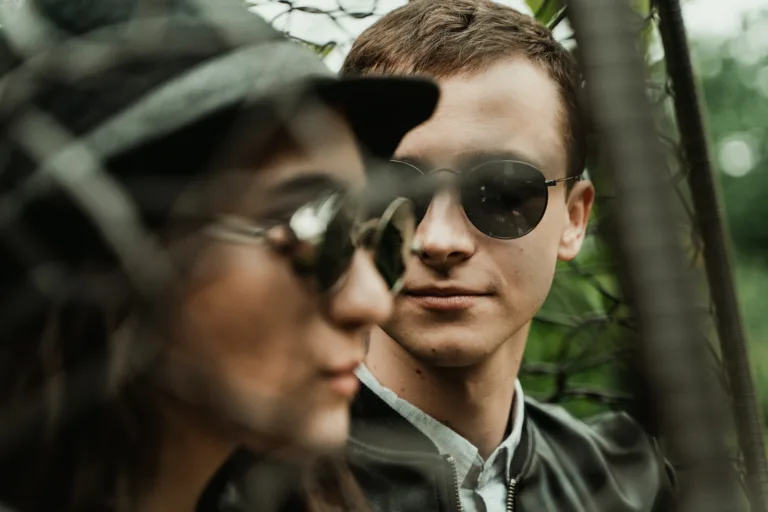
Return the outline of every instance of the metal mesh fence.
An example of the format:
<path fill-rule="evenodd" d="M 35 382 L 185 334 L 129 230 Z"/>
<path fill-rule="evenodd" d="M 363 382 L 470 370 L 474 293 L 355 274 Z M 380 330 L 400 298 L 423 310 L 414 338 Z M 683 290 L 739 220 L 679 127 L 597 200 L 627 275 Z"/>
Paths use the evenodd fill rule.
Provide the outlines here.
<path fill-rule="evenodd" d="M 359 33 L 394 6 L 405 2 L 383 2 L 379 0 L 334 0 L 317 2 L 313 1 L 246 0 L 252 10 L 267 20 L 275 27 L 293 39 L 309 46 L 322 56 L 330 67 L 337 69 Z"/>

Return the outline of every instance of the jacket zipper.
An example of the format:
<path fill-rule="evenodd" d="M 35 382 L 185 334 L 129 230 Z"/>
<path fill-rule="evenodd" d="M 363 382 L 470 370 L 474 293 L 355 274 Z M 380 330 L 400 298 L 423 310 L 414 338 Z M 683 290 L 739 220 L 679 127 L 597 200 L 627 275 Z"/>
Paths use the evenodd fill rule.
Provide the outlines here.
<path fill-rule="evenodd" d="M 458 478 L 458 473 L 456 468 L 455 459 L 450 455 L 446 455 L 446 459 L 450 464 L 452 471 L 454 496 L 457 506 L 457 512 L 463 512 L 463 507 L 460 500 L 460 492 Z M 515 512 L 516 506 L 516 488 L 517 482 L 516 478 L 513 477 L 509 480 L 507 492 L 506 507 L 506 512 Z"/>
<path fill-rule="evenodd" d="M 508 487 L 506 505 L 506 512 L 515 512 L 516 506 L 516 488 L 517 482 L 516 478 L 512 477 L 509 482 Z"/>
<path fill-rule="evenodd" d="M 458 478 L 458 473 L 456 468 L 455 459 L 450 455 L 446 455 L 446 458 L 450 465 L 452 470 L 454 491 L 454 496 L 457 506 L 457 512 L 463 512 L 463 508 L 460 499 L 460 494 Z"/>

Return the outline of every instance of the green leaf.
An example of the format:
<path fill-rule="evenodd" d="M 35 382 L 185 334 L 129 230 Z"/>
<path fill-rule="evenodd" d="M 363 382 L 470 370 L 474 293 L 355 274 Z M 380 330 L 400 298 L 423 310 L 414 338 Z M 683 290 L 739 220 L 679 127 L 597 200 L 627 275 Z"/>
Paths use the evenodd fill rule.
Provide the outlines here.
<path fill-rule="evenodd" d="M 326 57 L 336 48 L 337 44 L 335 41 L 330 41 L 324 44 L 319 44 L 296 37 L 288 35 L 290 39 L 312 50 L 322 59 Z"/>
<path fill-rule="evenodd" d="M 321 46 L 318 46 L 315 50 L 318 55 L 322 58 L 326 57 L 336 48 L 337 44 L 336 42 L 329 42 Z"/>
<path fill-rule="evenodd" d="M 549 295 L 536 317 L 539 321 L 573 327 L 589 321 L 608 320 L 608 311 L 614 306 L 613 297 L 619 296 L 619 288 L 614 275 L 614 266 L 606 248 L 593 234 L 586 238 L 579 257 L 571 264 L 559 263 Z"/>
<path fill-rule="evenodd" d="M 604 297 L 589 278 L 580 276 L 569 269 L 564 272 L 558 272 L 546 301 L 538 313 L 537 318 L 543 321 L 574 327 L 587 320 L 600 318 L 607 319 L 607 313 L 604 306 Z"/>
<path fill-rule="evenodd" d="M 639 36 L 643 44 L 643 54 L 647 56 L 649 48 L 653 42 L 656 33 L 655 28 L 655 22 L 652 20 L 648 20 L 645 25 L 641 28 Z M 648 19 L 651 12 L 651 0 L 632 0 L 631 4 L 633 8 L 642 19 Z"/>
<path fill-rule="evenodd" d="M 526 2 L 533 12 L 536 19 L 545 25 L 549 24 L 557 14 L 564 6 L 563 0 L 526 0 Z"/>
<path fill-rule="evenodd" d="M 632 0 L 631 4 L 634 9 L 640 14 L 645 17 L 650 13 L 651 4 L 650 0 Z"/>
<path fill-rule="evenodd" d="M 667 74 L 667 70 L 666 61 L 664 58 L 661 58 L 656 61 L 649 64 L 648 67 L 648 73 L 651 78 L 655 80 L 662 81 L 666 78 Z"/>

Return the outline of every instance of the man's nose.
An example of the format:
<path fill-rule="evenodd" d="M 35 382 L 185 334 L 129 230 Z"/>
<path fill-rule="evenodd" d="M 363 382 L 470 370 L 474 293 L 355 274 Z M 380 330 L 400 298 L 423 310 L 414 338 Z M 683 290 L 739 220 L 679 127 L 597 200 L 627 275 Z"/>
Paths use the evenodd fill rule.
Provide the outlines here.
<path fill-rule="evenodd" d="M 346 330 L 358 330 L 385 322 L 393 312 L 393 298 L 383 278 L 376 268 L 370 255 L 362 250 L 357 250 L 343 286 L 333 296 L 329 305 L 329 314 L 331 321 Z"/>
<path fill-rule="evenodd" d="M 471 257 L 475 251 L 475 240 L 471 233 L 460 204 L 457 192 L 450 190 L 445 190 L 437 193 L 431 202 L 425 216 L 418 226 L 415 235 L 415 242 L 420 251 L 420 259 L 426 265 L 440 270 L 444 270 L 462 263 Z"/>

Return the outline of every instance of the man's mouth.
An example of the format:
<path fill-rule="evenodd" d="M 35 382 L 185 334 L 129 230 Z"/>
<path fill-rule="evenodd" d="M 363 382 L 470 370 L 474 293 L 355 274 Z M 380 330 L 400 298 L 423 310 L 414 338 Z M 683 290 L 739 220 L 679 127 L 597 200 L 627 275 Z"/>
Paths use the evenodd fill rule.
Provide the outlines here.
<path fill-rule="evenodd" d="M 475 305 L 477 302 L 490 295 L 489 293 L 467 288 L 448 286 L 434 286 L 430 287 L 408 288 L 402 293 L 407 299 L 425 309 L 437 311 L 460 311 L 468 309 Z"/>

